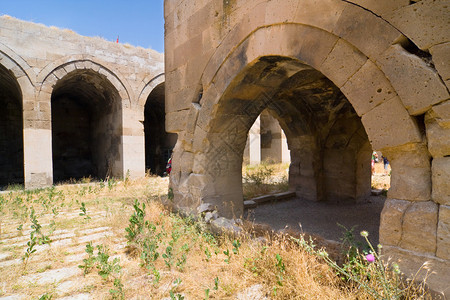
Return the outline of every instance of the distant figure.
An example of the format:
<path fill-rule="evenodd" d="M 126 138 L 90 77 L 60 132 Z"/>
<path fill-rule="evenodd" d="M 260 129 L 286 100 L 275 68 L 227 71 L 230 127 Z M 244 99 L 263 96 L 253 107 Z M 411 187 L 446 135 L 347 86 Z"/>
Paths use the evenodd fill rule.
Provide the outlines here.
<path fill-rule="evenodd" d="M 383 156 L 382 157 L 384 166 L 385 174 L 386 174 L 390 173 L 388 172 L 389 162 L 387 158 Z"/>
<path fill-rule="evenodd" d="M 172 157 L 170 157 L 167 163 L 165 172 L 164 172 L 163 176 L 169 176 L 172 168 Z"/>
<path fill-rule="evenodd" d="M 371 162 L 371 170 L 373 176 L 375 169 L 375 159 L 379 159 L 377 158 L 377 154 L 375 151 L 372 153 Z"/>

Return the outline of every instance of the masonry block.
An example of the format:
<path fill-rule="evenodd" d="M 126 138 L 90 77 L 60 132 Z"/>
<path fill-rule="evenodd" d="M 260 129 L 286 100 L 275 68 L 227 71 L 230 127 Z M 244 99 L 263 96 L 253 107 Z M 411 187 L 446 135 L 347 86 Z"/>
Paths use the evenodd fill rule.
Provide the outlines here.
<path fill-rule="evenodd" d="M 401 240 L 402 234 L 402 226 L 404 215 L 409 206 L 412 205 L 412 202 L 404 200 L 400 200 L 388 198 L 386 201 L 381 214 L 380 225 L 379 239 L 381 244 L 385 245 L 398 246 Z"/>
<path fill-rule="evenodd" d="M 340 88 L 352 104 L 359 116 L 362 116 L 380 104 L 396 97 L 396 94 L 394 89 L 385 75 L 371 60 L 367 60 L 365 64 Z"/>
<path fill-rule="evenodd" d="M 415 55 L 411 54 L 405 50 L 399 45 L 393 45 L 384 52 L 377 61 L 382 70 L 389 80 L 400 97 L 405 107 L 411 115 L 416 115 L 424 113 L 435 104 L 444 101 L 450 97 L 446 87 L 435 70 L 428 66 L 422 59 Z"/>
<path fill-rule="evenodd" d="M 362 122 L 371 142 L 373 149 L 380 149 L 388 147 L 393 147 L 409 143 L 420 142 L 422 141 L 422 136 L 417 125 L 404 107 L 399 97 L 394 97 L 371 110 L 362 116 Z"/>
<path fill-rule="evenodd" d="M 433 201 L 442 205 L 450 206 L 450 157 L 443 157 L 439 158 L 434 158 L 432 162 L 432 180 L 433 186 L 432 197 Z"/>
<path fill-rule="evenodd" d="M 402 238 L 400 246 L 405 249 L 435 256 L 436 250 L 437 227 L 439 206 L 435 203 L 431 201 L 425 202 L 416 202 L 409 206 L 404 215 L 402 228 L 403 232 Z"/>

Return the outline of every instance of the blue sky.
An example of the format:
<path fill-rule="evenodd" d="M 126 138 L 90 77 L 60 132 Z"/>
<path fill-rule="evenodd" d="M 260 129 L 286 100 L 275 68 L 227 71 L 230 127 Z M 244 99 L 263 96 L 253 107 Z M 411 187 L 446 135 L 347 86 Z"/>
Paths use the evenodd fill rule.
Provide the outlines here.
<path fill-rule="evenodd" d="M 84 36 L 99 36 L 110 41 L 115 41 L 119 35 L 119 42 L 153 49 L 159 52 L 164 52 L 164 33 L 163 0 L 58 0 L 0 0 L 0 15 L 6 14 L 19 19 L 44 24 L 44 25 L 70 29 Z"/>

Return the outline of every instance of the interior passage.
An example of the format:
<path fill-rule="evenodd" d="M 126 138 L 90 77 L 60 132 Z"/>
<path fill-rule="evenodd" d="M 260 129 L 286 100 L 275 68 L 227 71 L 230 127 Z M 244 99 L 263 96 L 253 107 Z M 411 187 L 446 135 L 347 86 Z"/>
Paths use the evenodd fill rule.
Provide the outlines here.
<path fill-rule="evenodd" d="M 166 133 L 165 128 L 165 90 L 164 83 L 161 83 L 153 89 L 146 102 L 145 109 L 144 125 L 145 137 L 145 158 L 146 170 L 152 174 L 163 175 L 165 170 L 166 164 L 171 155 L 172 151 L 177 139 L 177 135 L 172 133 Z"/>
<path fill-rule="evenodd" d="M 23 163 L 23 128 L 22 97 L 20 88 L 13 74 L 0 64 L 0 188 L 12 184 L 23 184 L 24 180 Z"/>
<path fill-rule="evenodd" d="M 118 174 L 117 169 L 120 162 L 120 150 L 122 130 L 122 116 L 120 98 L 116 90 L 105 77 L 91 70 L 77 70 L 68 74 L 55 85 L 52 95 L 52 105 L 53 173 L 55 182 L 86 177 L 92 177 L 101 179 Z"/>

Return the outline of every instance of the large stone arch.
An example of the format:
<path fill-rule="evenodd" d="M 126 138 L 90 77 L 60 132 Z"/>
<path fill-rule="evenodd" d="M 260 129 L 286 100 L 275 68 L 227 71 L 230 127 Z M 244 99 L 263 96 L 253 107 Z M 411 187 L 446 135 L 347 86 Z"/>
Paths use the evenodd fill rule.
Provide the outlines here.
<path fill-rule="evenodd" d="M 72 56 L 64 57 L 49 64 L 43 68 L 37 76 L 37 82 L 41 83 L 38 93 L 38 97 L 43 99 L 48 98 L 48 94 L 51 94 L 53 86 L 55 85 L 57 81 L 69 73 L 75 70 L 90 69 L 106 77 L 109 82 L 113 85 L 120 95 L 125 107 L 129 108 L 134 97 L 133 90 L 129 84 L 121 74 L 106 62 L 102 61 L 90 56 L 84 55 L 74 55 Z"/>
<path fill-rule="evenodd" d="M 145 164 L 146 170 L 154 174 L 162 175 L 165 170 L 166 163 L 171 154 L 176 141 L 176 135 L 172 133 L 167 133 L 165 129 L 165 74 L 162 73 L 154 77 L 150 75 L 144 78 L 138 89 L 140 92 L 138 98 L 138 102 L 139 109 L 144 115 L 140 117 L 144 126 L 145 150 Z"/>
<path fill-rule="evenodd" d="M 130 94 L 120 78 L 114 73 L 104 66 L 90 60 L 76 60 L 59 65 L 49 73 L 45 74 L 46 68 L 38 75 L 38 80 L 43 80 L 37 96 L 40 102 L 49 103 L 52 107 L 51 127 L 52 143 L 51 159 L 54 179 L 58 181 L 91 176 L 97 178 L 103 178 L 111 176 L 124 177 L 124 132 L 128 131 L 124 128 L 125 110 L 130 109 L 131 103 Z M 52 68 L 54 64 L 50 64 L 47 69 Z M 72 136 L 68 140 L 67 136 Z"/>
<path fill-rule="evenodd" d="M 282 57 L 292 59 L 322 74 L 333 83 L 351 104 L 360 120 L 373 148 L 384 151 L 393 166 L 391 186 L 381 218 L 380 239 L 385 249 L 412 264 L 404 270 L 415 272 L 426 258 L 448 267 L 439 268 L 438 282 L 446 282 L 441 278 L 449 278 L 448 265 L 450 242 L 448 235 L 448 184 L 442 182 L 443 174 L 449 174 L 448 119 L 448 58 L 448 30 L 442 30 L 446 25 L 445 13 L 437 12 L 439 20 L 434 19 L 433 9 L 446 5 L 444 1 L 422 1 L 415 3 L 408 1 L 372 1 L 308 0 L 294 1 L 275 0 L 271 1 L 224 2 L 212 1 L 200 9 L 189 6 L 187 15 L 179 16 L 173 4 L 166 17 L 167 25 L 166 44 L 170 47 L 166 53 L 166 73 L 171 74 L 167 90 L 175 90 L 167 95 L 173 108 L 168 110 L 173 132 L 180 133 L 174 156 L 171 180 L 176 205 L 190 210 L 202 203 L 210 203 L 229 218 L 242 212 L 240 192 L 239 155 L 245 133 L 254 116 L 238 119 L 237 126 L 228 127 L 226 111 L 236 113 L 240 107 L 236 100 L 233 112 L 233 88 L 238 90 L 241 98 L 257 100 L 268 90 L 257 85 L 245 90 L 236 88 L 236 81 L 253 82 L 246 72 L 257 65 L 260 59 Z M 191 19 L 215 14 L 198 31 L 191 27 Z M 302 139 L 301 143 L 314 153 L 315 140 Z M 184 82 L 189 83 L 189 87 L 179 90 Z M 194 54 L 200 51 L 204 58 L 200 59 Z M 289 147 L 296 145 L 291 136 Z M 226 175 L 228 167 L 234 177 Z M 290 68 L 285 68 L 283 73 L 289 73 Z M 191 47 L 196 50 L 185 54 Z"/>
<path fill-rule="evenodd" d="M 27 64 L 17 55 L 3 44 L 0 44 L 0 137 L 0 188 L 12 184 L 22 184 L 25 182 L 24 173 L 24 133 L 23 135 L 24 124 L 23 109 L 25 100 L 32 101 L 34 96 L 34 87 L 27 71 L 32 72 Z"/>
<path fill-rule="evenodd" d="M 211 120 L 221 96 L 230 83 L 244 67 L 259 57 L 277 54 L 287 57 L 293 57 L 313 67 L 325 75 L 339 87 L 361 117 L 373 148 L 387 151 L 406 144 L 421 144 L 423 140 L 415 119 L 409 115 L 393 87 L 382 71 L 377 68 L 376 64 L 346 41 L 331 34 L 313 27 L 297 24 L 283 24 L 263 27 L 249 36 L 220 64 L 216 64 L 217 72 L 204 73 L 203 84 L 205 91 L 201 104 L 202 108 L 199 112 L 198 120 Z M 428 169 L 428 175 L 424 175 L 423 170 L 413 172 L 410 176 L 416 183 L 425 182 L 429 184 L 413 184 L 409 187 L 404 187 L 403 195 L 396 193 L 395 188 L 399 186 L 394 171 L 393 178 L 393 188 L 391 192 L 395 198 L 429 200 L 430 194 L 430 186 L 429 163 L 424 162 L 424 168 Z M 343 62 L 333 61 L 338 53 L 346 53 L 348 61 Z M 424 147 L 414 146 L 423 153 L 424 157 L 428 155 Z M 394 136 L 388 128 L 397 128 L 398 135 Z M 208 130 L 208 123 L 199 126 L 203 130 Z M 210 64 L 215 64 L 212 59 L 205 70 L 211 70 Z M 409 188 L 412 193 L 406 193 Z M 392 161 L 394 168 L 396 162 Z M 195 111 L 197 107 L 190 110 Z"/>

